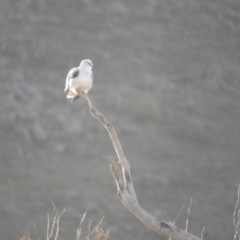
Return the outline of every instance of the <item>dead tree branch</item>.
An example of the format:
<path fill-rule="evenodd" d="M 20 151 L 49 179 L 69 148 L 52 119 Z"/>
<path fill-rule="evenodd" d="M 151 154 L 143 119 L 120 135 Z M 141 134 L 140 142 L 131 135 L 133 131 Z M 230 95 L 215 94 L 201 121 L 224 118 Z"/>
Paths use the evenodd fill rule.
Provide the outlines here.
<path fill-rule="evenodd" d="M 130 169 L 130 165 L 126 158 L 122 148 L 116 132 L 114 128 L 107 118 L 100 112 L 94 107 L 88 95 L 86 98 L 88 102 L 89 106 L 89 110 L 92 116 L 96 119 L 101 122 L 108 132 L 112 141 L 115 150 L 119 160 L 122 169 L 122 173 L 119 169 L 116 162 L 113 157 L 110 157 L 110 169 L 116 183 L 118 191 L 117 195 L 124 206 L 141 221 L 147 226 L 160 234 L 169 238 L 173 240 L 201 240 L 200 238 L 178 228 L 172 223 L 164 220 L 162 217 L 159 219 L 149 213 L 140 206 L 137 199 L 132 181 Z"/>

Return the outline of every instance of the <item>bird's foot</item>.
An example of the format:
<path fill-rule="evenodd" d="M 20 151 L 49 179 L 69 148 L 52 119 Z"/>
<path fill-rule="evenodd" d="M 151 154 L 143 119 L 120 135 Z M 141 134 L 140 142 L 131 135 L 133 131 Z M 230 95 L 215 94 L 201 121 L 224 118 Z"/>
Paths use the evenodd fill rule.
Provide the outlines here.
<path fill-rule="evenodd" d="M 79 90 L 79 95 L 85 99 L 86 99 L 87 94 L 86 93 L 86 92 L 81 90 L 80 92 Z"/>
<path fill-rule="evenodd" d="M 80 98 L 80 95 L 75 95 L 71 100 L 71 102 L 73 102 L 79 98 Z"/>

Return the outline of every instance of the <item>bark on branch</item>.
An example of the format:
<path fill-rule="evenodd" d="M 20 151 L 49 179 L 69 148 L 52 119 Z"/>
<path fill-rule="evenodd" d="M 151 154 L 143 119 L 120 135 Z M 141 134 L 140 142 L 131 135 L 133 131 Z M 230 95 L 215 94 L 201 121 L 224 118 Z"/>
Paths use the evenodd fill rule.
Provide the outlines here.
<path fill-rule="evenodd" d="M 92 116 L 100 122 L 101 122 L 108 132 L 112 141 L 115 150 L 118 157 L 122 172 L 120 171 L 118 166 L 116 162 L 113 157 L 110 157 L 110 169 L 116 183 L 118 192 L 117 194 L 120 200 L 125 207 L 134 215 L 147 226 L 157 232 L 161 235 L 165 236 L 173 240 L 201 240 L 200 238 L 189 233 L 176 227 L 176 225 L 163 219 L 162 217 L 158 218 L 152 215 L 142 208 L 138 202 L 137 198 L 132 181 L 130 169 L 130 164 L 126 158 L 122 148 L 116 132 L 114 128 L 107 118 L 100 112 L 94 107 L 88 95 L 86 98 L 88 102 L 89 106 L 89 110 Z"/>

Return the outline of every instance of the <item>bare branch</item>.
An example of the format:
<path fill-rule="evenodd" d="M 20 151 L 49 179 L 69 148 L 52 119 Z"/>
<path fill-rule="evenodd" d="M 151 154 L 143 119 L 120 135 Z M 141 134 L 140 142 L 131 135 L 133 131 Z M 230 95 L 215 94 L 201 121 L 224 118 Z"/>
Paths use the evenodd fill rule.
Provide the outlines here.
<path fill-rule="evenodd" d="M 233 216 L 233 223 L 235 230 L 234 240 L 237 240 L 238 237 L 238 240 L 240 240 L 240 184 L 239 182 L 238 189 L 238 193 L 236 202 L 234 211 Z"/>
<path fill-rule="evenodd" d="M 172 239 L 173 240 L 200 240 L 200 238 L 189 233 L 176 227 L 173 223 L 165 221 L 162 216 L 159 219 L 149 213 L 140 206 L 137 199 L 132 181 L 130 169 L 130 165 L 126 158 L 122 148 L 116 132 L 114 128 L 107 118 L 94 107 L 88 95 L 86 98 L 88 102 L 89 106 L 89 110 L 92 116 L 100 122 L 101 122 L 108 132 L 112 141 L 115 150 L 122 168 L 122 174 L 120 171 L 114 158 L 110 156 L 110 170 L 115 180 L 117 187 L 118 192 L 117 194 L 120 200 L 125 207 L 141 221 L 147 226 L 160 234 Z"/>

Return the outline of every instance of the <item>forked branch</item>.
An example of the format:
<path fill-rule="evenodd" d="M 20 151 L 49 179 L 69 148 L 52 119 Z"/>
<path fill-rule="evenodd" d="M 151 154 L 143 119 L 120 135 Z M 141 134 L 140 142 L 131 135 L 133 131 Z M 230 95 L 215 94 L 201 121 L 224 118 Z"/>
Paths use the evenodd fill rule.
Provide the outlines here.
<path fill-rule="evenodd" d="M 118 191 L 118 196 L 124 206 L 141 221 L 147 226 L 160 234 L 169 238 L 173 240 L 201 240 L 200 238 L 189 233 L 176 227 L 173 223 L 166 221 L 161 217 L 159 219 L 149 213 L 140 206 L 137 199 L 132 181 L 129 162 L 127 160 L 123 151 L 115 129 L 106 117 L 94 107 L 88 95 L 86 98 L 88 102 L 89 106 L 89 110 L 92 116 L 96 119 L 101 122 L 108 132 L 112 141 L 115 150 L 120 164 L 122 169 L 122 173 L 119 169 L 116 162 L 113 157 L 110 157 L 110 169 L 116 183 Z"/>

